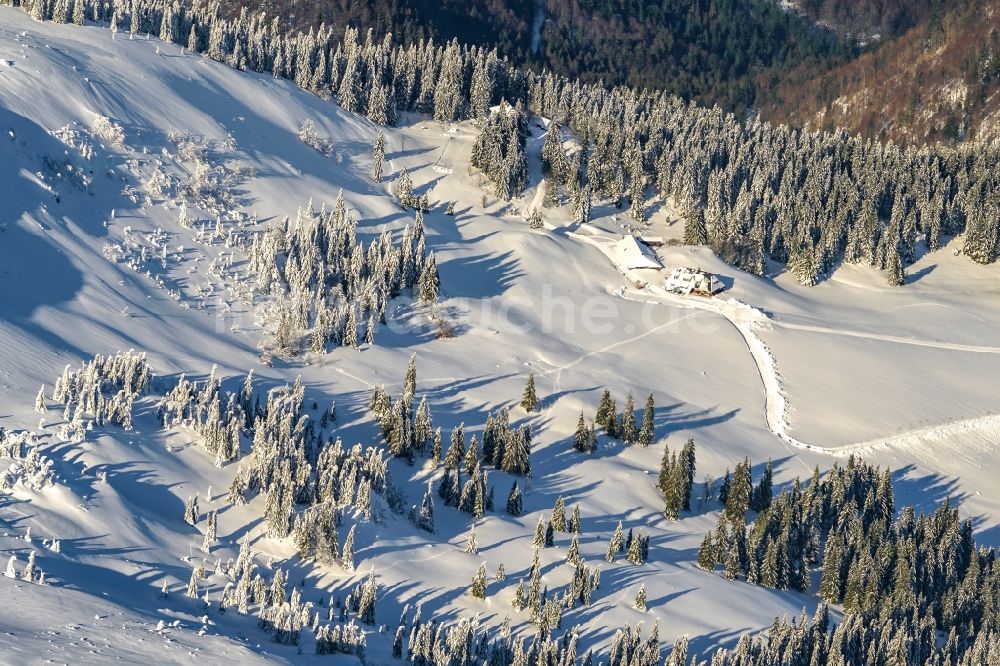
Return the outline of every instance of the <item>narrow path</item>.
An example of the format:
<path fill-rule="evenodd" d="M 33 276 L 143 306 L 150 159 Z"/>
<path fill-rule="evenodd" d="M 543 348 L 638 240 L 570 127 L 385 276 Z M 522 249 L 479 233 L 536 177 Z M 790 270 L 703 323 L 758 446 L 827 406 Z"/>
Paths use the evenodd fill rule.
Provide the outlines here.
<path fill-rule="evenodd" d="M 25 519 L 40 529 L 51 538 L 56 540 L 60 540 L 60 536 L 56 533 L 44 525 L 32 516 L 22 511 L 11 503 L 0 506 L 0 512 L 5 511 L 10 511 L 17 514 L 23 519 Z"/>
<path fill-rule="evenodd" d="M 789 323 L 778 320 L 768 319 L 771 325 L 787 329 L 851 337 L 862 338 L 899 344 L 909 345 L 972 353 L 1000 354 L 1000 347 L 981 346 L 923 340 L 915 338 L 878 334 L 821 326 Z"/>
<path fill-rule="evenodd" d="M 694 315 L 690 314 L 667 322 L 650 329 L 640 334 L 624 340 L 619 340 L 604 347 L 583 354 L 574 360 L 564 365 L 551 368 L 540 373 L 540 376 L 546 376 L 554 372 L 556 375 L 553 381 L 553 393 L 558 393 L 561 389 L 561 380 L 562 372 L 578 364 L 584 360 L 592 356 L 610 351 L 621 346 L 632 343 L 653 334 L 666 327 L 676 325 L 677 323 Z"/>

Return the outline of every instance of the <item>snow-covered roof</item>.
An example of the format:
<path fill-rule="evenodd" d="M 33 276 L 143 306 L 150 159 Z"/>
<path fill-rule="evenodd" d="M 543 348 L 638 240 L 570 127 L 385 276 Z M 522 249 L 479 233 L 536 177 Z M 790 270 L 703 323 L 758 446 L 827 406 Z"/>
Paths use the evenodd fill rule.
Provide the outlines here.
<path fill-rule="evenodd" d="M 630 235 L 625 235 L 615 246 L 624 267 L 629 270 L 640 269 L 649 269 L 658 270 L 662 268 L 661 264 L 654 253 L 646 246 L 641 243 L 634 237 Z"/>
<path fill-rule="evenodd" d="M 676 267 L 670 274 L 666 282 L 666 289 L 686 295 L 693 292 L 713 294 L 723 291 L 723 286 L 716 276 L 700 269 L 684 267 Z"/>

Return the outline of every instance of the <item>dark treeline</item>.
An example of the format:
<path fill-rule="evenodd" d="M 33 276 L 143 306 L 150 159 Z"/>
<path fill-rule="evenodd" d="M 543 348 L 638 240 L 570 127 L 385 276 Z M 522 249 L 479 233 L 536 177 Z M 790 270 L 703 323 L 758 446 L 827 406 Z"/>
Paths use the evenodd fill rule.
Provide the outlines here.
<path fill-rule="evenodd" d="M 489 45 L 516 64 L 548 69 L 584 81 L 650 87 L 742 112 L 754 103 L 759 87 L 754 78 L 759 71 L 777 77 L 802 63 L 821 68 L 844 60 L 854 52 L 847 41 L 768 0 L 683 0 L 667 3 L 654 0 L 460 0 L 320 0 L 303 5 L 285 0 L 244 0 L 221 7 L 231 19 L 244 7 L 252 13 L 264 11 L 281 17 L 284 26 L 304 31 L 324 24 L 340 34 L 346 27 L 374 30 L 377 39 L 391 33 L 398 42 L 408 44 L 430 39 L 443 43 L 456 38 L 465 44 Z M 534 21 L 537 11 L 544 17 L 535 42 Z"/>

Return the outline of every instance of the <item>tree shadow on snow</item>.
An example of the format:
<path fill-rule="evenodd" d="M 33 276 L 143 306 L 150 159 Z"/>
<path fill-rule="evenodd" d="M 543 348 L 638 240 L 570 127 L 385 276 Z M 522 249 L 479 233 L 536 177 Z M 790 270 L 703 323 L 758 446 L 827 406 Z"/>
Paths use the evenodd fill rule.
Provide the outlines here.
<path fill-rule="evenodd" d="M 35 321 L 34 316 L 40 308 L 57 307 L 74 299 L 84 285 L 83 273 L 46 233 L 46 224 L 55 221 L 61 206 L 52 196 L 35 185 L 33 178 L 26 177 L 16 156 L 20 154 L 36 170 L 40 167 L 41 155 L 64 155 L 65 147 L 31 120 L 0 107 L 0 127 L 11 132 L 11 154 L 0 161 L 0 180 L 6 184 L 5 196 L 0 204 L 0 301 L 3 305 L 3 319 L 55 349 L 66 350 L 78 356 L 84 355 L 78 347 Z M 26 213 L 37 217 L 41 230 L 32 229 L 21 219 Z"/>
<path fill-rule="evenodd" d="M 519 269 L 517 260 L 513 258 L 513 252 L 509 251 L 503 253 L 485 254 L 470 256 L 456 257 L 439 264 L 442 285 L 446 294 L 450 297 L 483 299 L 503 294 L 511 287 L 515 280 L 523 276 L 524 272 Z"/>
<path fill-rule="evenodd" d="M 911 284 L 920 280 L 933 272 L 937 268 L 937 264 L 931 264 L 919 270 L 905 276 L 904 284 Z"/>

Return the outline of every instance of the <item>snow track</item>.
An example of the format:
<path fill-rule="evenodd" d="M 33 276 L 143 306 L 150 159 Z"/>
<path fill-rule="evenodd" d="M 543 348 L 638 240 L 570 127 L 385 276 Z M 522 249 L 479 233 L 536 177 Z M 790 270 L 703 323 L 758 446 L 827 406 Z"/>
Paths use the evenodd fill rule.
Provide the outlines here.
<path fill-rule="evenodd" d="M 844 458 L 851 455 L 866 454 L 889 450 L 908 450 L 927 447 L 930 443 L 945 444 L 959 434 L 991 442 L 1000 437 L 1000 415 L 989 415 L 910 430 L 894 435 L 857 442 L 837 447 L 825 447 L 803 442 L 791 434 L 786 415 L 788 407 L 776 361 L 770 350 L 755 331 L 760 327 L 776 325 L 785 328 L 871 339 L 899 344 L 908 344 L 971 353 L 1000 353 L 1000 349 L 995 348 L 943 343 L 814 326 L 783 324 L 767 317 L 764 313 L 738 301 L 675 296 L 655 287 L 648 288 L 669 303 L 714 312 L 727 319 L 742 335 L 760 376 L 765 394 L 765 416 L 768 429 L 785 443 L 798 448 L 826 455 Z"/>
<path fill-rule="evenodd" d="M 1000 347 L 979 346 L 923 340 L 919 339 L 899 336 L 884 335 L 826 327 L 791 323 L 774 320 L 769 320 L 772 325 L 787 329 L 875 340 L 897 344 L 910 345 L 962 352 L 975 353 L 1000 354 Z"/>
<path fill-rule="evenodd" d="M 563 371 L 572 368 L 589 357 L 611 351 L 624 345 L 628 345 L 657 332 L 665 328 L 674 326 L 691 315 L 677 318 L 655 327 L 635 336 L 624 340 L 620 340 L 601 348 L 583 354 L 569 363 L 545 371 L 539 374 L 544 377 L 555 372 L 555 377 L 553 381 L 553 392 L 557 393 L 562 390 L 562 386 L 561 379 Z"/>

